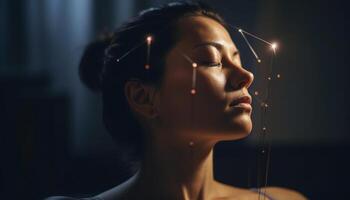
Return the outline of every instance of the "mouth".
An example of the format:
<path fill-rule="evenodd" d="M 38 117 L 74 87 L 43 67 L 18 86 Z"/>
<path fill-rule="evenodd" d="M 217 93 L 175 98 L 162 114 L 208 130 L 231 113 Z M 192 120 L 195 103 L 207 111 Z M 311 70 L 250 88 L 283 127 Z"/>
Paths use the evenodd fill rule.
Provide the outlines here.
<path fill-rule="evenodd" d="M 251 107 L 252 100 L 250 96 L 249 95 L 245 95 L 245 96 L 240 97 L 232 101 L 230 105 L 229 104 L 230 108 L 235 109 L 239 108 L 242 109 L 251 111 L 252 109 L 252 105 Z"/>
<path fill-rule="evenodd" d="M 230 107 L 233 106 L 240 104 L 247 104 L 251 105 L 252 101 L 251 97 L 247 95 L 240 97 L 236 99 L 231 102 Z"/>

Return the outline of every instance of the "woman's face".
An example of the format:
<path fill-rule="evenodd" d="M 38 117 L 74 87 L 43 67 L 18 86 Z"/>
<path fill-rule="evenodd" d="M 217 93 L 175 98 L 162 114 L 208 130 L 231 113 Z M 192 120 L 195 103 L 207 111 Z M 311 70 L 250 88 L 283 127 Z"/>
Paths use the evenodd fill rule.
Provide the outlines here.
<path fill-rule="evenodd" d="M 160 101 L 160 117 L 163 127 L 169 130 L 169 134 L 176 133 L 176 137 L 180 137 L 193 140 L 203 139 L 226 140 L 232 140 L 241 138 L 246 136 L 250 133 L 252 128 L 251 115 L 251 108 L 249 104 L 242 104 L 234 106 L 230 106 L 231 103 L 244 96 L 246 96 L 245 102 L 251 102 L 251 98 L 248 92 L 248 88 L 251 84 L 253 80 L 253 74 L 243 68 L 238 51 L 229 34 L 225 28 L 218 22 L 210 18 L 202 16 L 192 16 L 180 19 L 178 23 L 178 39 L 174 48 L 167 54 L 165 75 L 161 90 Z M 195 95 L 191 95 L 193 69 L 192 64 L 184 55 L 188 56 L 192 61 L 198 64 L 196 78 L 196 91 Z"/>

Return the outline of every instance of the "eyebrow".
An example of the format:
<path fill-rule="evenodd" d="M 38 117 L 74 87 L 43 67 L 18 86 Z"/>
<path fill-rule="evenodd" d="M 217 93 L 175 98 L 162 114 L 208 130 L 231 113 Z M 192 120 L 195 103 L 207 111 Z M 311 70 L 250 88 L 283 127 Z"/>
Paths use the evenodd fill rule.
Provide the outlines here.
<path fill-rule="evenodd" d="M 215 42 L 205 42 L 203 43 L 197 44 L 192 48 L 195 49 L 199 47 L 206 46 L 212 46 L 216 48 L 221 51 L 224 48 L 222 44 Z M 240 53 L 238 49 L 236 49 L 233 53 L 234 56 L 241 54 Z"/>

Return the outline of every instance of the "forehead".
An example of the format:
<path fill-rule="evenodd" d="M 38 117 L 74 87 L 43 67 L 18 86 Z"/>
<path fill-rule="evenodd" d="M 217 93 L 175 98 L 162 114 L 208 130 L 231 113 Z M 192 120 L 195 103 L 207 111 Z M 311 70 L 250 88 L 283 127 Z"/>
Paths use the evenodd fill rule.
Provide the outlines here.
<path fill-rule="evenodd" d="M 236 50 L 236 47 L 231 38 L 228 32 L 225 27 L 215 20 L 208 17 L 202 16 L 187 16 L 189 17 L 184 17 L 179 20 L 177 24 L 178 32 L 178 45 L 188 47 L 189 45 L 192 46 L 202 43 L 209 42 L 216 42 L 220 44 L 225 48 Z"/>

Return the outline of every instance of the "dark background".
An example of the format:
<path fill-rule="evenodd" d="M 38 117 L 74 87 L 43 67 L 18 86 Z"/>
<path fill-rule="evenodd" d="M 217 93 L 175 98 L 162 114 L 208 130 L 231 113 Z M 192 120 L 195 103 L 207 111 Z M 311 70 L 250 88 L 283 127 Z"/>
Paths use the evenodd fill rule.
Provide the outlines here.
<path fill-rule="evenodd" d="M 1 199 L 39 199 L 52 195 L 69 195 L 82 197 L 99 193 L 120 183 L 131 175 L 122 163 L 117 162 L 115 148 L 101 121 L 101 104 L 99 96 L 87 90 L 79 81 L 77 68 L 84 46 L 104 30 L 112 30 L 122 22 L 142 9 L 170 1 L 154 0 L 137 1 L 54 0 L 38 1 L 2 0 L 0 4 L 0 132 L 1 158 L 0 185 Z M 282 78 L 273 85 L 271 108 L 269 119 L 270 140 L 272 145 L 270 170 L 268 184 L 296 189 L 312 199 L 348 199 L 349 158 L 349 111 L 347 103 L 349 101 L 348 78 L 349 69 L 344 57 L 348 54 L 348 39 L 345 35 L 345 2 L 337 0 L 329 1 L 303 1 L 253 0 L 249 1 L 209 0 L 209 4 L 219 10 L 229 23 L 237 25 L 270 41 L 277 41 L 279 45 L 276 67 Z M 218 144 L 215 150 L 215 176 L 220 181 L 237 186 L 248 187 L 255 187 L 257 130 L 260 125 L 257 123 L 250 137 L 241 141 Z M 253 58 L 241 38 L 233 36 L 247 65 L 254 65 Z M 255 112 L 254 118 L 259 122 L 259 112 Z"/>

